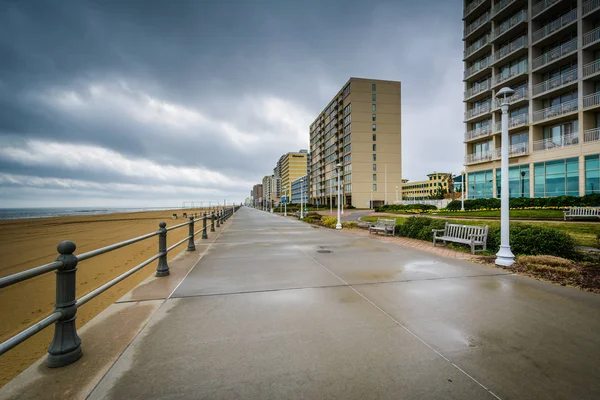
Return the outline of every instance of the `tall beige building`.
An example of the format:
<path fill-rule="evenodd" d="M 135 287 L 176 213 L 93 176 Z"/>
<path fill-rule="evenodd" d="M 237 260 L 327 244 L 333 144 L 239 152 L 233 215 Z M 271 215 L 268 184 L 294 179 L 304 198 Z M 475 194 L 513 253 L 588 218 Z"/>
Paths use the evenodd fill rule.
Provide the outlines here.
<path fill-rule="evenodd" d="M 464 2 L 464 23 L 465 141 L 466 189 L 469 198 L 494 197 L 500 194 L 500 173 L 501 119 L 500 104 L 495 95 L 504 86 L 516 90 L 510 99 L 509 120 L 510 150 L 509 169 L 509 192 L 512 197 L 543 197 L 597 193 L 599 188 L 600 118 L 600 0 L 473 0 Z"/>
<path fill-rule="evenodd" d="M 342 164 L 342 196 L 344 204 L 360 208 L 382 205 L 387 202 L 392 204 L 395 199 L 395 187 L 401 185 L 401 82 L 371 79 L 351 78 L 332 99 L 310 126 L 311 171 L 310 176 L 310 203 L 324 205 L 337 205 L 337 177 L 336 164 Z"/>
<path fill-rule="evenodd" d="M 307 175 L 308 161 L 308 150 L 301 150 L 298 152 L 292 152 L 282 155 L 279 160 L 275 169 L 280 175 L 280 190 L 281 197 L 287 196 L 290 197 L 292 188 L 292 182 L 301 177 Z"/>

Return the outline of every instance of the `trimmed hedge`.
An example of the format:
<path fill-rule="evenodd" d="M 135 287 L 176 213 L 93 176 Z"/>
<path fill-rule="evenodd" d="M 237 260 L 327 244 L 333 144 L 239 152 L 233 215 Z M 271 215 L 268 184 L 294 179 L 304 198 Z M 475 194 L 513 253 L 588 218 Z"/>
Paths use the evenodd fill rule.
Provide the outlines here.
<path fill-rule="evenodd" d="M 541 198 L 525 198 L 517 197 L 508 199 L 510 208 L 543 207 L 561 207 L 578 206 L 582 207 L 595 206 L 600 206 L 600 194 L 592 194 L 584 196 L 565 196 Z M 472 199 L 463 201 L 465 210 L 491 209 L 500 208 L 500 198 L 490 198 L 488 199 Z M 461 200 L 452 200 L 445 209 L 453 211 L 461 209 Z"/>
<path fill-rule="evenodd" d="M 571 236 L 565 233 L 554 229 L 523 224 L 512 224 L 510 230 L 510 243 L 512 252 L 517 255 L 548 255 L 571 259 L 577 257 L 575 241 Z M 433 237 L 432 229 L 443 229 L 446 221 L 442 219 L 437 219 L 425 217 L 410 217 L 402 224 L 396 227 L 398 235 L 423 240 L 432 241 Z M 499 250 L 500 242 L 500 227 L 490 228 L 488 232 L 487 247 L 488 251 L 495 253 Z"/>
<path fill-rule="evenodd" d="M 415 210 L 437 210 L 437 207 L 433 205 L 423 204 L 411 204 L 407 205 L 397 204 L 392 205 L 386 205 L 376 208 L 374 212 L 400 211 Z"/>

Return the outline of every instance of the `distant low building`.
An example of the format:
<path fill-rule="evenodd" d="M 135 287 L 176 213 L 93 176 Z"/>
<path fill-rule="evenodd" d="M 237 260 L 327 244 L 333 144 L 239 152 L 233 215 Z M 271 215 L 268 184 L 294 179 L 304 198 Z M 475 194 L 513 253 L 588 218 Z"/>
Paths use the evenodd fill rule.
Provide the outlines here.
<path fill-rule="evenodd" d="M 428 179 L 423 181 L 408 182 L 403 184 L 402 191 L 402 198 L 406 200 L 422 199 L 426 199 L 438 193 L 447 193 L 453 191 L 452 183 L 453 181 L 451 173 L 443 173 L 435 172 L 431 174 L 428 174 Z"/>
<path fill-rule="evenodd" d="M 293 181 L 292 184 L 291 203 L 299 204 L 301 202 L 306 204 L 308 200 L 308 194 L 309 190 L 308 185 L 308 175 L 299 178 Z"/>

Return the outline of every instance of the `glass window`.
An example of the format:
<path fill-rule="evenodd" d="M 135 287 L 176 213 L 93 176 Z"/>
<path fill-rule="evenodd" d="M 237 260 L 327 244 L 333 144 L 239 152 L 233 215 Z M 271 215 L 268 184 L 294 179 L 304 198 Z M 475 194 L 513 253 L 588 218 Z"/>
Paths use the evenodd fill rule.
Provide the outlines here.
<path fill-rule="evenodd" d="M 372 114 L 372 121 L 376 121 L 376 114 Z"/>
<path fill-rule="evenodd" d="M 372 104 L 372 111 L 375 112 L 376 110 L 376 104 Z"/>
<path fill-rule="evenodd" d="M 375 171 L 377 170 L 376 165 L 377 164 L 373 164 L 372 166 L 374 172 Z"/>
<path fill-rule="evenodd" d="M 376 151 L 376 144 L 373 144 L 372 147 L 372 151 Z"/>
<path fill-rule="evenodd" d="M 372 94 L 372 101 L 376 101 L 376 94 Z"/>
<path fill-rule="evenodd" d="M 376 131 L 376 124 L 372 124 L 372 131 Z"/>
<path fill-rule="evenodd" d="M 376 84 L 372 84 L 372 91 L 376 91 Z"/>
<path fill-rule="evenodd" d="M 585 157 L 585 194 L 596 194 L 600 192 L 600 155 L 591 155 Z"/>
<path fill-rule="evenodd" d="M 375 141 L 376 141 L 376 134 L 372 134 L 372 140 Z"/>
<path fill-rule="evenodd" d="M 556 160 L 535 164 L 534 197 L 549 197 L 569 195 L 570 196 L 579 196 L 579 183 L 578 158 L 572 158 L 570 159 Z"/>
<path fill-rule="evenodd" d="M 373 154 L 373 158 L 372 156 L 374 163 L 376 160 L 376 154 Z"/>
<path fill-rule="evenodd" d="M 373 174 L 373 181 L 377 181 L 377 175 L 375 174 Z"/>
<path fill-rule="evenodd" d="M 373 188 L 372 189 L 373 191 L 377 191 L 377 184 L 373 184 Z"/>

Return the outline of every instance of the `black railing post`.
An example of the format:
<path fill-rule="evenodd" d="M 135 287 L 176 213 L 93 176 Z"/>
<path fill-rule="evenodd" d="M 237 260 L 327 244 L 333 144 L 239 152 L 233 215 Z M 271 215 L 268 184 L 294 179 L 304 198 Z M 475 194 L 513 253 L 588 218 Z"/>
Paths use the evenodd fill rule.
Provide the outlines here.
<path fill-rule="evenodd" d="M 194 234 L 194 217 L 190 217 L 189 220 L 189 236 L 187 251 L 195 251 Z"/>
<path fill-rule="evenodd" d="M 215 213 L 214 210 L 211 214 L 211 232 L 215 232 Z"/>
<path fill-rule="evenodd" d="M 160 277 L 169 275 L 169 267 L 167 261 L 167 235 L 166 224 L 164 221 L 159 223 L 159 238 L 158 251 L 160 255 L 158 260 L 158 264 L 155 276 Z"/>
<path fill-rule="evenodd" d="M 67 241 L 62 241 L 57 248 L 59 255 L 56 261 L 62 261 L 63 265 L 56 271 L 56 298 L 55 311 L 62 314 L 61 318 L 55 323 L 54 336 L 53 340 L 48 350 L 47 366 L 53 368 L 65 366 L 74 362 L 82 356 L 81 341 L 77 334 L 75 321 L 77 308 L 76 303 L 76 275 L 78 259 L 73 253 L 76 248 L 75 242 Z"/>
<path fill-rule="evenodd" d="M 202 235 L 202 239 L 208 239 L 207 230 L 207 216 L 206 211 L 203 216 L 203 226 Z"/>
<path fill-rule="evenodd" d="M 216 226 L 219 227 L 220 227 L 221 223 L 221 218 L 219 209 L 216 214 Z"/>

